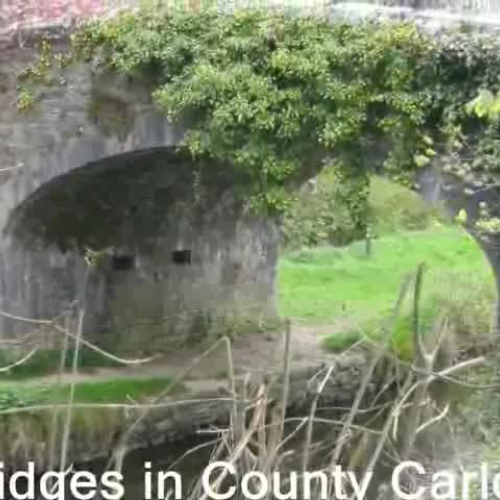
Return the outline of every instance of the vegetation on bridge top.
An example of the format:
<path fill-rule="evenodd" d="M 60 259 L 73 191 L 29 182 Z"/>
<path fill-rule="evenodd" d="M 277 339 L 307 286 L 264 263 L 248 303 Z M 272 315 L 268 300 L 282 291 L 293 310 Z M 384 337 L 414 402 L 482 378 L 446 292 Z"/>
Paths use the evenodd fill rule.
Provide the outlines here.
<path fill-rule="evenodd" d="M 496 182 L 497 159 L 499 155 L 498 122 L 488 114 L 476 115 L 477 105 L 468 105 L 484 88 L 494 95 L 500 89 L 500 44 L 492 38 L 457 34 L 432 39 L 410 24 L 334 24 L 320 19 L 247 11 L 226 15 L 210 11 L 193 14 L 143 9 L 138 12 L 126 12 L 115 18 L 95 21 L 82 25 L 72 37 L 71 59 L 88 61 L 96 72 L 113 70 L 120 74 L 150 81 L 153 102 L 173 120 L 187 118 L 190 125 L 186 143 L 194 156 L 208 155 L 248 174 L 252 180 L 250 198 L 254 206 L 265 207 L 272 212 L 282 212 L 290 200 L 290 187 L 318 172 L 326 160 L 341 168 L 349 177 L 366 178 L 368 172 L 375 167 L 385 168 L 402 182 L 411 182 L 415 169 L 426 165 L 439 153 L 446 170 L 468 180 L 472 175 L 476 189 Z M 37 74 L 38 66 L 23 72 L 25 82 Z M 359 189 L 360 212 L 368 190 Z"/>

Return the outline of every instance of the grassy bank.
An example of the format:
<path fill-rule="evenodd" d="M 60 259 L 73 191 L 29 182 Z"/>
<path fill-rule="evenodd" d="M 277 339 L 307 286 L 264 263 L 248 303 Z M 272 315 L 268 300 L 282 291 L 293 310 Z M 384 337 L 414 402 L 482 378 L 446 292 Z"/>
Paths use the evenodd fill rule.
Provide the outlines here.
<path fill-rule="evenodd" d="M 364 316 L 377 314 L 388 309 L 397 295 L 403 277 L 423 261 L 429 266 L 429 272 L 426 282 L 426 293 L 436 290 L 454 292 L 457 277 L 467 278 L 472 282 L 484 282 L 493 288 L 493 277 L 483 254 L 472 238 L 458 228 L 447 227 L 418 232 L 410 232 L 383 237 L 375 241 L 371 258 L 365 255 L 363 242 L 357 242 L 344 248 L 334 248 L 328 247 L 302 250 L 289 254 L 282 259 L 279 271 L 279 302 L 281 315 L 309 321 L 325 322 L 346 314 Z"/>
<path fill-rule="evenodd" d="M 24 363 L 12 367 L 9 371 L 2 374 L 2 380 L 20 380 L 43 376 L 59 372 L 61 361 L 61 351 L 57 349 L 45 349 L 38 351 Z M 85 372 L 92 373 L 95 369 L 102 368 L 118 368 L 122 365 L 83 345 L 79 351 L 79 370 Z M 13 361 L 11 353 L 0 351 L 0 366 L 9 366 Z M 65 368 L 69 369 L 72 365 L 74 354 L 74 349 L 68 349 L 65 360 Z"/>
<path fill-rule="evenodd" d="M 336 350 L 355 341 L 362 334 L 372 334 L 380 328 L 381 320 L 390 311 L 404 276 L 415 269 L 419 262 L 425 262 L 429 269 L 425 279 L 423 302 L 423 313 L 429 324 L 444 307 L 465 335 L 474 329 L 484 330 L 490 326 L 494 287 L 493 276 L 484 255 L 472 238 L 459 228 L 438 226 L 428 230 L 419 232 L 408 232 L 382 237 L 374 242 L 372 256 L 366 256 L 363 241 L 340 249 L 328 247 L 304 250 L 291 253 L 282 259 L 279 275 L 280 305 L 282 314 L 307 323 L 328 323 L 341 316 L 352 317 L 357 329 L 332 336 L 326 343 L 327 347 Z M 395 335 L 399 350 L 405 351 L 408 341 L 409 319 L 402 316 Z"/>
<path fill-rule="evenodd" d="M 117 403 L 137 401 L 160 394 L 171 384 L 172 380 L 166 377 L 159 378 L 145 378 L 137 379 L 129 378 L 87 382 L 80 382 L 75 385 L 75 402 L 80 404 L 103 403 Z M 59 385 L 46 385 L 35 382 L 31 383 L 27 382 L 3 381 L 0 385 L 0 410 L 16 407 L 24 407 L 49 403 L 67 403 L 70 392 L 70 385 L 66 383 Z"/>

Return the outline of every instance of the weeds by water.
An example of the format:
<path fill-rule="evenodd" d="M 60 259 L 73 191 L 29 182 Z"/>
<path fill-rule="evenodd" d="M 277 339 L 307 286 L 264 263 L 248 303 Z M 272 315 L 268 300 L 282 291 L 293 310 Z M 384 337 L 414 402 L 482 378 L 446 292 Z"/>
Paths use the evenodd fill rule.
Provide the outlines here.
<path fill-rule="evenodd" d="M 362 481 L 371 470 L 380 472 L 371 480 L 369 498 L 387 498 L 378 494 L 388 478 L 384 475 L 387 465 L 413 456 L 419 441 L 447 418 L 448 408 L 432 389 L 444 380 L 455 385 L 461 385 L 458 375 L 485 363 L 482 357 L 460 361 L 451 356 L 443 356 L 451 324 L 443 314 L 433 322 L 428 321 L 423 308 L 422 278 L 423 268 L 419 266 L 417 272 L 405 278 L 399 297 L 386 320 L 374 348 L 365 352 L 364 372 L 359 375 L 358 392 L 352 395 L 352 405 L 336 418 L 323 411 L 324 394 L 335 386 L 337 357 L 310 379 L 306 410 L 292 416 L 289 412 L 292 364 L 290 345 L 293 341 L 288 321 L 281 373 L 262 380 L 254 380 L 249 377 L 236 378 L 230 338 L 223 338 L 195 360 L 173 380 L 154 381 L 156 396 L 148 401 L 137 401 L 129 396 L 138 388 L 137 381 L 125 381 L 105 389 L 117 399 L 127 398 L 123 404 L 103 403 L 96 395 L 103 387 L 86 386 L 84 391 L 74 382 L 64 382 L 65 363 L 61 363 L 61 379 L 50 401 L 30 405 L 29 401 L 4 412 L 0 419 L 1 434 L 0 447 L 14 464 L 19 460 L 44 456 L 40 463 L 66 471 L 71 456 L 70 445 L 79 434 L 90 447 L 97 443 L 111 450 L 108 468 L 120 471 L 137 433 L 153 412 L 168 404 L 171 408 L 186 403 L 172 397 L 195 366 L 211 352 L 225 346 L 227 354 L 228 395 L 217 399 L 228 411 L 229 426 L 212 429 L 215 445 L 211 460 L 233 464 L 241 474 L 252 471 L 268 479 L 281 472 L 283 477 L 289 477 L 286 471 L 295 470 L 302 478 L 310 468 L 326 471 L 327 482 L 315 484 L 311 498 L 317 500 L 327 497 L 334 485 L 329 477 L 338 464 L 354 467 Z M 414 355 L 410 362 L 394 356 L 390 345 L 405 310 L 410 319 L 408 324 Z M 213 491 L 222 491 L 230 480 L 227 470 L 213 475 L 210 486 Z M 206 499 L 208 495 L 201 482 L 196 481 L 188 498 L 194 500 Z M 329 430 L 319 442 L 313 437 L 320 426 Z M 244 494 L 238 489 L 232 498 L 245 500 Z M 260 486 L 252 481 L 248 486 L 254 492 Z M 141 360 L 121 360 L 125 363 L 137 363 Z M 83 344 L 76 342 L 76 355 Z M 62 329 L 62 334 L 78 336 Z"/>
<path fill-rule="evenodd" d="M 481 278 L 475 279 L 463 274 L 458 274 L 447 283 L 443 276 L 443 283 L 436 284 L 423 295 L 421 309 L 421 320 L 426 330 L 431 330 L 433 325 L 441 315 L 448 318 L 449 330 L 449 336 L 453 338 L 457 349 L 467 350 L 474 346 L 479 350 L 483 346 L 490 344 L 496 331 L 494 310 L 495 294 L 489 282 L 484 282 Z M 377 313 L 374 317 L 364 321 L 354 322 L 352 326 L 344 331 L 336 332 L 323 338 L 322 345 L 327 351 L 340 352 L 359 342 L 373 343 L 378 341 L 383 331 L 383 320 L 388 313 Z M 412 314 L 410 304 L 403 304 L 401 315 L 395 324 L 391 340 L 392 351 L 399 357 L 408 361 L 412 360 L 414 356 L 414 349 L 412 337 Z"/>
<path fill-rule="evenodd" d="M 408 291 L 409 281 L 403 287 L 392 316 L 386 325 L 384 338 L 368 359 L 352 406 L 339 421 L 319 417 L 319 401 L 334 372 L 334 366 L 327 367 L 315 377 L 313 397 L 309 411 L 301 418 L 289 419 L 286 411 L 289 380 L 289 358 L 285 351 L 283 395 L 276 401 L 271 400 L 266 384 L 251 388 L 245 384 L 236 395 L 229 428 L 219 430 L 219 439 L 212 455 L 212 461 L 223 461 L 234 466 L 240 476 L 252 471 L 255 481 L 247 486 L 253 494 L 261 490 L 263 480 L 272 485 L 275 474 L 292 469 L 297 471 L 300 477 L 305 477 L 312 463 L 317 462 L 316 449 L 330 450 L 314 469 L 325 472 L 326 482 L 319 481 L 314 484 L 312 496 L 309 492 L 307 498 L 318 500 L 332 497 L 334 486 L 331 475 L 338 464 L 347 464 L 356 468 L 361 481 L 369 476 L 370 471 L 379 470 L 380 474 L 371 478 L 369 498 L 386 498 L 384 470 L 388 461 L 394 463 L 412 457 L 418 439 L 446 418 L 447 408 L 442 409 L 442 401 L 434 400 L 430 388 L 433 383 L 443 377 L 451 379 L 461 371 L 483 364 L 484 358 L 478 358 L 442 366 L 439 354 L 448 331 L 446 320 L 439 321 L 424 341 L 423 326 L 420 321 L 420 294 L 423 269 L 417 271 L 413 295 L 412 336 L 414 342 L 415 360 L 411 365 L 400 365 L 398 359 L 391 357 L 392 364 L 382 393 L 370 396 L 368 388 L 373 382 L 378 366 L 387 359 L 387 349 L 393 329 Z M 224 469 L 211 480 L 210 488 L 214 492 L 227 491 L 228 484 L 233 485 L 228 469 Z M 312 439 L 314 427 L 328 422 L 331 431 L 319 446 Z M 198 481 L 191 494 L 190 499 L 206 499 L 207 494 L 202 483 Z M 305 494 L 303 489 L 297 493 L 298 486 L 285 479 L 279 491 L 293 491 L 298 497 Z M 245 500 L 245 492 L 237 486 L 232 498 Z M 351 499 L 355 493 L 347 483 L 343 492 Z M 285 435 L 284 428 L 293 421 L 292 429 Z M 271 491 L 265 498 L 270 499 L 276 498 Z M 296 444 L 290 448 L 287 444 L 293 440 Z M 301 445 L 296 443 L 296 436 L 300 436 Z M 281 474 L 281 477 L 289 478 L 291 474 Z"/>

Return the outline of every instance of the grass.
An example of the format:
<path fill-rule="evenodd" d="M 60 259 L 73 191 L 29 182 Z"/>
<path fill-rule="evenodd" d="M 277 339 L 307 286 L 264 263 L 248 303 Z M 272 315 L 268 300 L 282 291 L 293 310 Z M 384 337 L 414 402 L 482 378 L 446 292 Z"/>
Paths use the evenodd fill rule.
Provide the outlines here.
<path fill-rule="evenodd" d="M 364 242 L 357 242 L 341 249 L 327 247 L 297 251 L 284 257 L 280 263 L 279 276 L 279 306 L 282 315 L 311 322 L 328 322 L 340 316 L 351 315 L 358 317 L 366 317 L 386 311 L 390 308 L 397 294 L 404 276 L 415 268 L 419 262 L 424 261 L 430 270 L 426 278 L 426 293 L 452 286 L 457 275 L 466 275 L 493 285 L 493 276 L 482 252 L 471 237 L 457 227 L 438 227 L 427 231 L 405 233 L 382 237 L 373 242 L 373 253 L 371 257 L 364 255 Z"/>
<path fill-rule="evenodd" d="M 362 341 L 377 342 L 384 333 L 383 327 L 385 318 L 381 317 L 376 317 L 362 323 L 350 330 L 331 334 L 323 338 L 321 344 L 327 350 L 335 352 L 340 352 L 345 350 L 355 344 Z M 398 317 L 391 333 L 390 344 L 393 351 L 401 358 L 407 360 L 413 359 L 412 322 L 412 317 L 408 310 L 400 317 Z M 429 307 L 429 302 L 423 304 L 420 320 L 421 331 L 424 333 L 432 332 L 433 325 L 438 316 L 435 307 Z"/>
<path fill-rule="evenodd" d="M 2 379 L 22 380 L 58 372 L 60 364 L 61 351 L 56 349 L 38 350 L 29 360 L 22 364 L 14 367 L 7 373 L 2 374 Z M 123 366 L 87 347 L 83 346 L 80 350 L 79 357 L 79 366 L 81 371 L 91 371 L 96 368 L 111 368 Z M 0 351 L 0 366 L 8 366 L 12 361 L 11 354 Z M 65 362 L 66 369 L 70 367 L 72 363 L 74 352 L 73 348 L 68 350 Z"/>
<path fill-rule="evenodd" d="M 353 330 L 332 334 L 322 341 L 327 350 L 340 351 L 366 337 L 377 338 L 381 331 L 381 320 L 389 314 L 404 276 L 413 271 L 420 262 L 424 261 L 429 269 L 425 277 L 422 304 L 422 315 L 428 329 L 443 309 L 450 316 L 454 331 L 464 338 L 474 332 L 484 333 L 491 328 L 492 305 L 495 295 L 493 275 L 484 255 L 474 240 L 459 228 L 438 226 L 425 231 L 403 233 L 382 237 L 374 242 L 372 257 L 365 256 L 363 243 L 355 243 L 342 249 L 328 248 L 307 249 L 289 254 L 282 260 L 279 274 L 280 306 L 282 314 L 309 323 L 328 323 L 341 316 L 353 317 Z M 394 349 L 403 357 L 411 357 L 410 324 L 409 304 L 406 304 L 392 337 Z"/>
<path fill-rule="evenodd" d="M 130 401 L 139 401 L 150 396 L 158 395 L 171 384 L 172 380 L 166 377 L 159 378 L 129 379 L 113 379 L 104 381 L 86 382 L 77 383 L 75 387 L 75 403 L 120 403 Z M 50 402 L 63 403 L 67 402 L 70 390 L 70 384 L 64 384 L 60 386 L 44 385 L 35 383 L 3 382 L 0 385 L 0 408 L 7 408 L 28 406 Z M 178 387 L 176 392 L 180 391 L 183 387 Z"/>
<path fill-rule="evenodd" d="M 26 460 L 26 457 L 48 460 L 48 445 L 53 428 L 53 418 L 52 403 L 66 404 L 70 388 L 69 383 L 58 387 L 39 384 L 38 382 L 2 381 L 0 385 L 0 410 L 25 409 L 22 413 L 3 414 L 0 420 L 0 453 L 6 463 L 18 463 L 14 460 Z M 100 408 L 74 407 L 72 418 L 71 434 L 71 445 L 78 449 L 92 450 L 105 453 L 112 449 L 115 444 L 116 435 L 124 429 L 130 414 L 117 407 Z M 76 384 L 75 403 L 80 404 L 129 403 L 133 401 L 143 402 L 149 396 L 156 396 L 165 390 L 173 381 L 168 378 L 148 378 L 146 379 L 117 379 L 105 381 L 85 382 Z M 44 411 L 34 408 L 40 405 L 48 405 L 49 411 Z M 63 425 L 64 413 L 60 413 L 59 426 Z M 179 386 L 174 393 L 182 391 L 183 387 Z"/>
<path fill-rule="evenodd" d="M 13 368 L 9 373 L 2 374 L 0 385 L 0 410 L 15 407 L 23 407 L 49 403 L 66 403 L 70 392 L 70 385 L 66 383 L 59 386 L 46 384 L 36 378 L 58 372 L 61 353 L 58 349 L 38 351 L 28 362 Z M 143 400 L 148 397 L 157 395 L 167 388 L 173 380 L 167 377 L 152 377 L 148 378 L 129 378 L 79 382 L 75 386 L 75 402 L 83 404 L 88 403 L 118 403 Z M 79 353 L 80 371 L 90 373 L 96 368 L 107 367 L 120 367 L 121 365 L 104 357 L 89 348 L 83 347 Z M 10 363 L 8 357 L 0 351 L 0 364 L 4 366 Z M 69 349 L 66 360 L 66 369 L 72 363 L 73 351 Z M 184 390 L 180 385 L 175 392 Z"/>
<path fill-rule="evenodd" d="M 353 329 L 329 335 L 323 339 L 322 346 L 327 350 L 335 352 L 340 352 L 352 346 L 358 342 L 362 341 L 364 337 L 361 331 Z"/>
<path fill-rule="evenodd" d="M 163 391 L 172 383 L 172 379 L 165 377 L 159 378 L 129 379 L 114 379 L 106 381 L 94 382 L 83 382 L 77 384 L 75 392 L 75 400 L 80 403 L 118 403 L 133 400 L 139 400 L 150 396 L 154 396 L 159 394 Z M 69 385 L 64 385 L 59 388 L 53 388 L 48 391 L 48 398 L 52 401 L 58 401 L 63 402 L 67 401 L 69 393 Z"/>

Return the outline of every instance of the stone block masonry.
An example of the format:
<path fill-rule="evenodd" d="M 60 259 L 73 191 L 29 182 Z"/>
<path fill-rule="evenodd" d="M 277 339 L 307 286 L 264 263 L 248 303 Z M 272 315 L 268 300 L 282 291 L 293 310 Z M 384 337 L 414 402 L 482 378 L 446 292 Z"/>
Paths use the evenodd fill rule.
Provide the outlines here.
<path fill-rule="evenodd" d="M 252 329 L 269 319 L 276 320 L 275 288 L 278 236 L 277 225 L 267 217 L 249 214 L 233 191 L 245 179 L 236 179 L 233 170 L 214 163 L 197 163 L 175 148 L 184 134 L 181 126 L 174 126 L 155 110 L 143 85 L 106 76 L 97 79 L 88 66 L 75 67 L 68 72 L 64 82 L 41 89 L 35 107 L 22 114 L 16 107 L 17 74 L 35 59 L 34 50 L 14 48 L 0 53 L 1 90 L 0 95 L 0 156 L 2 168 L 9 169 L 0 179 L 0 309 L 22 318 L 47 319 L 58 316 L 73 304 L 88 271 L 84 254 L 89 250 L 103 255 L 91 271 L 86 297 L 85 329 L 87 337 L 119 352 L 152 352 L 202 340 L 211 334 L 227 333 L 244 326 Z M 29 323 L 1 317 L 0 335 L 20 337 L 34 329 Z"/>

